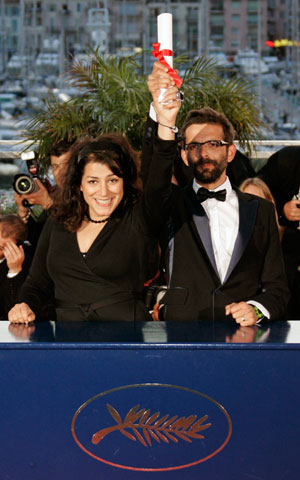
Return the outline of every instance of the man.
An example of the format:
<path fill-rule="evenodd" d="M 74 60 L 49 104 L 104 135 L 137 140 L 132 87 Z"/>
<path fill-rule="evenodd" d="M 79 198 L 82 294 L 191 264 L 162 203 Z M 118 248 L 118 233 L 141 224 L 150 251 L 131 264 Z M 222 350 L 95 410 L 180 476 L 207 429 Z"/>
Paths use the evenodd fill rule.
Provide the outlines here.
<path fill-rule="evenodd" d="M 52 204 L 51 192 L 47 189 L 39 179 L 35 179 L 39 188 L 36 192 L 25 195 L 20 195 L 15 192 L 14 197 L 17 207 L 17 213 L 18 215 L 24 223 L 28 223 L 28 239 L 34 250 L 35 250 L 42 229 L 47 219 L 47 212 Z M 71 147 L 74 142 L 68 142 L 63 140 L 55 143 L 52 147 L 49 154 L 51 167 L 56 186 L 61 187 L 63 180 L 71 153 Z M 40 205 L 44 210 L 36 221 L 31 215 L 31 209 L 23 205 L 23 200 L 27 200 L 30 205 Z"/>
<path fill-rule="evenodd" d="M 275 199 L 276 203 L 279 222 L 284 228 L 284 232 L 282 240 L 282 247 L 285 266 L 291 293 L 291 300 L 289 305 L 288 314 L 290 319 L 300 319 L 300 234 L 300 198 L 299 194 L 300 188 L 300 146 L 289 146 L 283 148 L 271 155 L 264 167 L 259 171 L 259 175 L 268 185 Z"/>
<path fill-rule="evenodd" d="M 240 192 L 232 186 L 226 174 L 227 165 L 233 160 L 236 148 L 233 142 L 233 127 L 225 116 L 209 108 L 189 112 L 182 130 L 183 143 L 181 153 L 183 161 L 193 171 L 194 179 L 185 189 L 166 183 L 166 191 L 159 194 L 161 217 L 169 215 L 168 228 L 162 246 L 169 289 L 162 301 L 165 305 L 163 318 L 170 321 L 233 320 L 243 326 L 253 325 L 263 319 L 283 319 L 289 294 L 287 289 L 273 204 L 266 200 Z M 147 176 L 151 174 L 151 168 L 156 169 L 167 178 L 171 179 L 173 161 L 176 156 L 175 132 L 178 109 L 175 88 L 164 67 L 155 64 L 153 72 L 148 78 L 148 85 L 153 97 L 158 126 L 158 137 L 155 138 L 151 163 L 147 157 L 151 150 L 148 146 L 156 127 L 150 122 L 146 130 L 144 163 L 146 175 L 145 187 L 147 191 Z M 167 88 L 163 101 L 159 102 L 160 88 Z"/>
<path fill-rule="evenodd" d="M 25 255 L 23 244 L 26 238 L 27 226 L 15 215 L 5 215 L 0 218 L 0 319 L 7 319 L 8 312 L 16 302 L 21 287 L 27 275 L 29 266 L 29 261 L 28 254 Z"/>

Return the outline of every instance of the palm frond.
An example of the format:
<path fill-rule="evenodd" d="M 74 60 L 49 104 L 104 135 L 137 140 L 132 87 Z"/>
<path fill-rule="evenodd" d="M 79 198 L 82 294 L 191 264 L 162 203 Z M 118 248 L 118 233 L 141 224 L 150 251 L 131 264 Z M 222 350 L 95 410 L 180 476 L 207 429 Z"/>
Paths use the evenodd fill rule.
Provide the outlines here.
<path fill-rule="evenodd" d="M 71 140 L 84 135 L 97 136 L 103 133 L 113 131 L 126 134 L 134 148 L 140 150 L 143 132 L 143 124 L 147 116 L 151 100 L 146 81 L 146 75 L 142 73 L 140 54 L 122 58 L 100 54 L 98 50 L 90 48 L 88 62 L 79 61 L 74 62 L 68 73 L 68 84 L 77 89 L 78 95 L 63 104 L 52 95 L 45 99 L 45 109 L 31 118 L 25 129 L 24 138 L 38 145 L 38 152 L 42 159 L 42 163 L 47 166 L 49 149 L 54 142 L 61 139 Z M 260 107 L 257 102 L 253 85 L 235 76 L 229 79 L 223 79 L 221 70 L 213 59 L 201 56 L 184 70 L 182 90 L 185 94 L 185 100 L 179 114 L 178 125 L 182 124 L 184 117 L 189 110 L 207 105 L 225 114 L 232 122 L 236 131 L 236 137 L 242 146 L 248 145 L 251 139 L 258 136 L 259 128 L 263 125 Z M 186 66 L 189 62 L 189 58 L 185 55 L 174 59 L 174 67 Z"/>

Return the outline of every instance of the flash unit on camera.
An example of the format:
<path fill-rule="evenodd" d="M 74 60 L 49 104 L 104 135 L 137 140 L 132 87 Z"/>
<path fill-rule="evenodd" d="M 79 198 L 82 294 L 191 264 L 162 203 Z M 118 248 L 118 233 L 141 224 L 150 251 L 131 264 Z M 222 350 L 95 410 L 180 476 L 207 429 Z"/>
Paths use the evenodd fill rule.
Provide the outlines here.
<path fill-rule="evenodd" d="M 21 160 L 26 161 L 30 160 L 34 160 L 36 157 L 36 152 L 33 150 L 25 152 L 23 152 L 21 154 Z"/>

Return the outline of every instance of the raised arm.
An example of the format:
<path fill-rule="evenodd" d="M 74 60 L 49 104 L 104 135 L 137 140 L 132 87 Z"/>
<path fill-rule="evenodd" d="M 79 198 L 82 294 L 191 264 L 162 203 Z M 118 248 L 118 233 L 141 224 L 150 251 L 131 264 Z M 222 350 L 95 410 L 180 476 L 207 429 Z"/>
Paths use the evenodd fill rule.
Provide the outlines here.
<path fill-rule="evenodd" d="M 177 95 L 178 90 L 173 81 L 166 71 L 166 68 L 155 62 L 151 75 L 148 78 L 148 86 L 153 99 L 153 105 L 158 126 L 157 131 L 153 122 L 148 127 L 151 131 L 146 129 L 146 140 L 144 141 L 142 159 L 142 170 L 147 173 L 143 177 L 144 183 L 143 203 L 144 217 L 153 234 L 158 232 L 165 224 L 170 206 L 170 200 L 172 192 L 172 188 L 171 181 L 174 161 L 177 155 L 177 142 L 175 141 L 176 121 L 177 115 L 181 105 Z M 162 100 L 161 96 L 161 88 L 168 86 Z"/>
<path fill-rule="evenodd" d="M 175 131 L 177 115 L 181 106 L 181 102 L 178 98 L 178 90 L 172 77 L 167 73 L 167 69 L 163 65 L 156 61 L 153 66 L 153 71 L 148 77 L 148 87 L 153 99 L 153 106 L 155 111 L 158 124 L 158 137 L 163 140 L 175 140 Z M 162 95 L 162 88 L 164 92 Z"/>

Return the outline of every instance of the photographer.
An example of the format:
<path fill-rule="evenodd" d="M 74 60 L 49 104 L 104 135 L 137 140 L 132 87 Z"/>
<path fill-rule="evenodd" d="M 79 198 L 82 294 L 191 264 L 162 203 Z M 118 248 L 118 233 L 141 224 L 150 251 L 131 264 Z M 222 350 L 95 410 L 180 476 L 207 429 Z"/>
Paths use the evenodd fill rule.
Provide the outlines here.
<path fill-rule="evenodd" d="M 291 294 L 291 300 L 288 309 L 288 319 L 300 319 L 300 272 L 299 268 L 300 264 L 300 200 L 299 196 L 300 186 L 300 146 L 288 146 L 279 150 L 270 157 L 265 165 L 258 173 L 260 177 L 264 180 L 270 189 L 275 199 L 279 222 L 284 230 L 282 241 L 282 248 L 285 266 Z"/>
<path fill-rule="evenodd" d="M 27 276 L 30 263 L 30 256 L 23 246 L 26 237 L 27 227 L 16 215 L 5 215 L 0 217 L 0 319 L 7 319 L 8 312 L 16 302 L 20 289 Z"/>
<path fill-rule="evenodd" d="M 32 245 L 33 251 L 35 250 L 38 240 L 44 225 L 48 217 L 48 212 L 52 205 L 52 195 L 55 189 L 61 186 L 70 156 L 70 150 L 74 141 L 68 142 L 63 140 L 55 143 L 52 147 L 49 153 L 51 167 L 56 186 L 52 187 L 50 184 L 47 186 L 36 176 L 34 176 L 34 181 L 37 185 L 38 189 L 32 193 L 23 194 L 15 192 L 14 197 L 17 207 L 17 214 L 22 221 L 28 224 L 28 242 Z M 32 213 L 31 206 L 38 205 L 42 207 L 43 210 L 37 219 Z"/>

